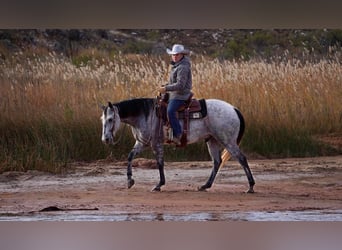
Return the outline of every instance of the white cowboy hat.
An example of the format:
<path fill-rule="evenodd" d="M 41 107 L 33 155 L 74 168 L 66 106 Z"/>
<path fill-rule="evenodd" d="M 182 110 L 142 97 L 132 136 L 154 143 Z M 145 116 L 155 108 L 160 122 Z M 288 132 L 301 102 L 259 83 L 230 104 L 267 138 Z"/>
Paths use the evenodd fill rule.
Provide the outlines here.
<path fill-rule="evenodd" d="M 189 54 L 189 50 L 185 49 L 184 50 L 184 46 L 179 44 L 174 44 L 172 48 L 172 50 L 168 49 L 168 48 L 166 49 L 167 53 L 171 55 L 180 54 Z"/>

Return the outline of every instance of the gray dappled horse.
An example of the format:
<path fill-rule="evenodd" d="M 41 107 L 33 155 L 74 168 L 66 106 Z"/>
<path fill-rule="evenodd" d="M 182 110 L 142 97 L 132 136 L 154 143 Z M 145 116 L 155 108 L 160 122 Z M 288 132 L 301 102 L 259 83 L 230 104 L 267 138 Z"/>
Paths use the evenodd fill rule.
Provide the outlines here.
<path fill-rule="evenodd" d="M 147 147 L 151 147 L 155 155 L 159 171 L 160 179 L 159 183 L 153 188 L 153 191 L 161 191 L 161 186 L 165 185 L 163 147 L 164 141 L 164 134 L 161 119 L 157 116 L 156 107 L 156 99 L 150 98 L 141 98 L 126 100 L 113 104 L 109 102 L 107 106 L 102 106 L 103 112 L 101 119 L 103 124 L 102 141 L 107 144 L 113 143 L 113 139 L 120 126 L 120 121 L 130 125 L 132 130 L 133 135 L 136 141 L 133 148 L 128 156 L 127 176 L 128 180 L 128 189 L 134 185 L 134 180 L 132 177 L 132 162 L 135 156 Z M 255 182 L 246 158 L 239 148 L 238 145 L 243 135 L 245 126 L 243 117 L 239 110 L 230 104 L 221 100 L 215 99 L 206 99 L 207 112 L 207 116 L 203 118 L 191 120 L 189 124 L 188 135 L 188 144 L 197 142 L 201 140 L 205 140 L 214 165 L 210 176 L 206 183 L 198 189 L 203 191 L 211 187 L 217 174 L 220 165 L 222 161 L 221 154 L 223 149 L 226 149 L 242 166 L 248 179 L 249 185 L 248 193 L 254 193 L 253 189 Z M 180 120 L 182 128 L 184 121 Z"/>

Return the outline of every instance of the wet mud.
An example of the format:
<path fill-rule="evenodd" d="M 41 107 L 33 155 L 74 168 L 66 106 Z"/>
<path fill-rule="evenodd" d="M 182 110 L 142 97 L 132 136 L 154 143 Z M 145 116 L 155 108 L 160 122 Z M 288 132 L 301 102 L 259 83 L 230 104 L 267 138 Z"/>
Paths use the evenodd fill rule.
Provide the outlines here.
<path fill-rule="evenodd" d="M 250 166 L 256 181 L 255 194 L 247 194 L 248 182 L 243 170 L 235 160 L 229 161 L 219 172 L 213 186 L 205 192 L 200 192 L 196 189 L 205 183 L 211 173 L 211 162 L 165 162 L 166 183 L 161 192 L 151 192 L 152 188 L 159 182 L 159 175 L 153 160 L 139 159 L 134 160 L 133 175 L 136 183 L 131 189 L 127 189 L 125 162 L 102 161 L 91 163 L 74 163 L 66 173 L 56 175 L 36 171 L 20 172 L 6 172 L 0 175 L 0 221 L 159 221 L 342 221 L 342 155 L 332 157 L 300 158 L 261 160 L 249 160 Z"/>

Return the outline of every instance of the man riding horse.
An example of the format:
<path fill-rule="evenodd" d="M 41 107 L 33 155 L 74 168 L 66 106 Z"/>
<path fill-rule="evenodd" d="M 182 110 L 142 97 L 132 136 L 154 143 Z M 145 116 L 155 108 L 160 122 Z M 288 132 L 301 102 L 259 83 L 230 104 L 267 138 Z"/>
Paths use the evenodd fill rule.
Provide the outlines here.
<path fill-rule="evenodd" d="M 167 49 L 167 53 L 171 55 L 172 61 L 172 66 L 168 83 L 159 88 L 159 92 L 162 94 L 169 93 L 169 101 L 167 109 L 167 113 L 170 124 L 172 129 L 173 135 L 173 142 L 177 145 L 181 144 L 182 131 L 181 126 L 177 117 L 177 110 L 185 104 L 183 103 L 191 97 L 192 81 L 191 64 L 189 58 L 185 55 L 189 55 L 189 50 L 184 49 L 184 45 L 176 44 L 172 46 L 172 50 Z"/>

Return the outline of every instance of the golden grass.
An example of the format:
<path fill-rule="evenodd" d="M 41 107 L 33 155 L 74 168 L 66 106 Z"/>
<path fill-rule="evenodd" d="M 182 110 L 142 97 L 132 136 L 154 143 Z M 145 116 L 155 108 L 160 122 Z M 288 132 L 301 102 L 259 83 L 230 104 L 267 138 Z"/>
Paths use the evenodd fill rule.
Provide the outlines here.
<path fill-rule="evenodd" d="M 275 125 L 310 127 L 320 130 L 329 127 L 333 129 L 340 129 L 342 90 L 342 67 L 338 60 L 334 61 L 322 60 L 318 63 L 301 63 L 296 60 L 279 63 L 267 63 L 262 61 L 242 62 L 220 61 L 202 57 L 194 57 L 193 62 L 193 89 L 197 98 L 217 98 L 225 100 L 239 107 L 249 119 L 257 123 Z M 69 117 L 65 114 L 72 111 L 72 117 L 84 117 L 84 113 L 93 115 L 97 114 L 97 104 L 109 101 L 116 101 L 128 98 L 141 97 L 153 97 L 157 94 L 156 88 L 167 81 L 169 68 L 167 58 L 144 55 L 117 56 L 111 60 L 107 58 L 100 60 L 94 60 L 82 67 L 78 67 L 72 64 L 70 60 L 52 53 L 44 57 L 35 57 L 18 61 L 15 65 L 2 63 L 1 68 L 1 116 L 8 118 L 16 114 L 24 118 L 37 118 L 43 114 L 50 115 L 58 120 Z"/>
<path fill-rule="evenodd" d="M 1 65 L 1 83 L 0 87 L 1 99 L 1 118 L 25 122 L 42 118 L 62 122 L 72 119 L 83 119 L 87 117 L 95 118 L 99 115 L 98 104 L 136 97 L 155 97 L 157 87 L 167 81 L 169 68 L 167 58 L 144 55 L 117 56 L 111 59 L 104 57 L 101 61 L 94 59 L 85 66 L 77 67 L 64 57 L 51 53 L 44 57 L 35 57 L 18 60 L 14 65 L 5 63 Z M 334 61 L 322 60 L 318 63 L 302 63 L 296 60 L 279 63 L 258 61 L 242 62 L 213 60 L 205 57 L 194 57 L 193 62 L 193 90 L 197 98 L 216 98 L 225 100 L 240 108 L 250 123 L 270 127 L 283 127 L 295 129 L 308 129 L 314 133 L 327 133 L 331 131 L 341 132 L 342 101 L 342 67 L 338 60 Z"/>
<path fill-rule="evenodd" d="M 194 79 L 197 96 L 221 98 L 232 103 L 240 108 L 251 123 L 268 127 L 285 127 L 289 129 L 307 129 L 315 133 L 324 133 L 336 130 L 341 131 L 342 99 L 342 68 L 339 61 L 332 61 L 322 60 L 318 63 L 301 63 L 295 59 L 284 63 L 246 62 L 232 62 L 226 61 L 220 63 L 216 61 L 212 63 L 204 62 L 195 65 Z"/>

